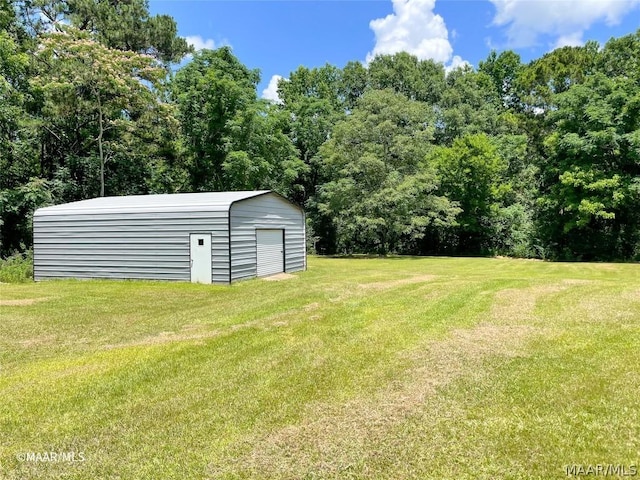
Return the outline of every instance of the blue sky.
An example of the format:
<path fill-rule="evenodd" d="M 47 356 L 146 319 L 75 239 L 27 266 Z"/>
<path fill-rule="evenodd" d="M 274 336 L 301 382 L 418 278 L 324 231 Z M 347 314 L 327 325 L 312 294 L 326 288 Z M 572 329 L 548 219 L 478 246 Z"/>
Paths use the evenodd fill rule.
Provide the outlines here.
<path fill-rule="evenodd" d="M 286 77 L 299 66 L 316 67 L 328 63 L 341 67 L 351 60 L 365 61 L 376 54 L 407 51 L 421 58 L 431 58 L 451 68 L 465 62 L 477 66 L 478 62 L 486 58 L 492 48 L 498 51 L 514 49 L 526 62 L 560 46 L 582 44 L 588 40 L 596 40 L 603 44 L 610 38 L 635 32 L 640 26 L 640 0 L 335 0 L 150 0 L 150 9 L 153 14 L 169 14 L 177 21 L 179 34 L 185 37 L 197 48 L 214 48 L 229 44 L 238 58 L 247 66 L 261 71 L 260 95 L 273 98 L 276 76 Z"/>

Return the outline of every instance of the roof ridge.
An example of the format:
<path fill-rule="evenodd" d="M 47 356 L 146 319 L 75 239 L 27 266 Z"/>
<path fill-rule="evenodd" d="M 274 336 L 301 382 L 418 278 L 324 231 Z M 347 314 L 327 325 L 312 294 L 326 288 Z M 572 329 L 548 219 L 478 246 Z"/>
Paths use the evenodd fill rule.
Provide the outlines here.
<path fill-rule="evenodd" d="M 202 209 L 220 211 L 228 209 L 235 202 L 274 192 L 270 190 L 242 190 L 240 191 L 208 192 L 190 192 L 167 194 L 133 195 L 121 196 L 99 197 L 45 207 L 36 210 L 34 216 L 63 213 L 81 213 L 129 211 L 156 211 L 187 210 L 196 207 L 208 207 Z"/>

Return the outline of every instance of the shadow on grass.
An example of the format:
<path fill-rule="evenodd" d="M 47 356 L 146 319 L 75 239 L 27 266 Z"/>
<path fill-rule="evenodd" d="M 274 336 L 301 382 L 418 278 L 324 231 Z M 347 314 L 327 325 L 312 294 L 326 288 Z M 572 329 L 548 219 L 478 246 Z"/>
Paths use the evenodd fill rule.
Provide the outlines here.
<path fill-rule="evenodd" d="M 444 256 L 434 255 L 392 255 L 370 254 L 341 254 L 321 255 L 317 254 L 313 256 L 320 258 L 345 259 L 381 259 L 396 260 L 429 259 L 450 260 L 464 258 L 496 258 L 495 256 L 487 255 L 448 255 Z"/>
<path fill-rule="evenodd" d="M 605 264 L 607 263 L 640 265 L 640 261 L 632 260 L 577 260 L 555 259 L 546 259 L 522 257 L 514 257 L 498 255 L 464 254 L 434 255 L 396 255 L 366 254 L 329 254 L 325 255 L 317 254 L 312 255 L 319 258 L 346 259 L 369 259 L 402 260 L 431 259 L 445 260 L 482 258 L 489 259 L 503 259 L 553 263 L 584 264 Z"/>

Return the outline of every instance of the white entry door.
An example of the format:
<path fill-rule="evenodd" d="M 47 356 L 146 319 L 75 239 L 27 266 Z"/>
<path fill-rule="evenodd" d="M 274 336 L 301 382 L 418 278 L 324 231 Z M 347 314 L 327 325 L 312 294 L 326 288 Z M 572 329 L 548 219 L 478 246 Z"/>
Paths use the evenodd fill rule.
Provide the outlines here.
<path fill-rule="evenodd" d="M 257 277 L 266 276 L 284 272 L 284 230 L 280 229 L 256 229 L 257 255 Z"/>
<path fill-rule="evenodd" d="M 190 234 L 190 254 L 191 276 L 191 282 L 208 284 L 212 284 L 212 263 L 211 240 L 211 234 Z"/>

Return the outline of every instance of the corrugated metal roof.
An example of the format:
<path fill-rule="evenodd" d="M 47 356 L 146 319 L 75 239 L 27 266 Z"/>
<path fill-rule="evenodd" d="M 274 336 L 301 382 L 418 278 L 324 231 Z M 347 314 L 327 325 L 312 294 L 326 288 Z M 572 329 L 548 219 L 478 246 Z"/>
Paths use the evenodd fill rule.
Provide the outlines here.
<path fill-rule="evenodd" d="M 200 211 L 227 211 L 233 202 L 269 193 L 269 189 L 259 191 L 237 191 L 147 195 L 102 197 L 46 207 L 37 210 L 33 216 L 67 214 L 89 214 L 123 212 L 133 213 L 142 212 Z"/>

